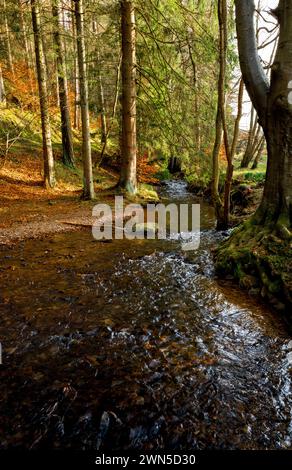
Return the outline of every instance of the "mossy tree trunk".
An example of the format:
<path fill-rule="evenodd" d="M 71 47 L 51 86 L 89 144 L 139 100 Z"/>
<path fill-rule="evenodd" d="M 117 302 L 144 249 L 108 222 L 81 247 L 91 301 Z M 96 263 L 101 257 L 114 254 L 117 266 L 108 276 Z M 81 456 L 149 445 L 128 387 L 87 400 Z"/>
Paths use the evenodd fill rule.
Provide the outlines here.
<path fill-rule="evenodd" d="M 278 6 L 273 13 L 278 20 L 280 28 L 279 43 L 272 70 L 270 84 L 261 65 L 257 51 L 253 20 L 255 5 L 253 0 L 244 1 L 236 0 L 236 19 L 240 60 L 243 77 L 248 91 L 259 117 L 259 122 L 263 129 L 266 140 L 268 158 L 266 179 L 263 197 L 261 204 L 253 219 L 255 223 L 263 226 L 267 224 L 278 229 L 279 234 L 286 237 L 291 237 L 292 211 L 292 105 L 290 84 L 292 84 L 292 0 L 280 0 Z"/>
<path fill-rule="evenodd" d="M 224 274 L 229 273 L 239 279 L 241 285 L 245 287 L 252 281 L 263 296 L 277 308 L 291 312 L 292 298 L 291 264 L 292 252 L 291 248 L 292 208 L 292 47 L 292 0 L 280 0 L 277 8 L 273 13 L 279 22 L 280 31 L 278 48 L 272 68 L 270 84 L 260 63 L 256 45 L 253 18 L 255 9 L 254 0 L 236 0 L 237 32 L 241 68 L 246 87 L 257 113 L 266 139 L 268 159 L 266 179 L 262 201 L 256 213 L 233 233 L 218 249 L 216 257 L 216 266 L 218 271 Z"/>

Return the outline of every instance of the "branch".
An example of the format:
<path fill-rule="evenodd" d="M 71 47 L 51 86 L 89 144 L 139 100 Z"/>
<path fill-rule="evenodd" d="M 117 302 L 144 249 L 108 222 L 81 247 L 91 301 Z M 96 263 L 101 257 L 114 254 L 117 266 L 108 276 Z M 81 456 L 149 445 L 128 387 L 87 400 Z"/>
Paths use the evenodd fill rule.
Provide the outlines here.
<path fill-rule="evenodd" d="M 255 5 L 253 0 L 235 0 L 236 10 L 236 21 L 238 44 L 240 64 L 244 81 L 251 100 L 260 118 L 264 115 L 267 104 L 267 95 L 269 91 L 269 82 L 267 77 L 261 64 L 257 49 L 257 45 L 254 22 Z"/>

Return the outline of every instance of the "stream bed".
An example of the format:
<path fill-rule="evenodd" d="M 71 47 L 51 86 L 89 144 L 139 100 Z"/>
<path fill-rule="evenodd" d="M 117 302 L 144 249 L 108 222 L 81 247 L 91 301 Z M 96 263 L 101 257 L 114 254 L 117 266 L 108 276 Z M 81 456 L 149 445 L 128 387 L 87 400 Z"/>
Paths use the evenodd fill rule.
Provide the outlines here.
<path fill-rule="evenodd" d="M 3 363 L 0 368 L 0 448 L 113 450 L 137 450 L 141 451 L 215 449 L 292 449 L 292 330 L 279 315 L 249 296 L 230 281 L 221 281 L 215 276 L 211 250 L 224 236 L 215 232 L 213 210 L 207 205 L 201 204 L 201 241 L 199 251 L 183 252 L 179 240 L 115 240 L 110 243 L 95 242 L 89 230 L 58 235 L 42 240 L 29 240 L 12 247 L 0 247 L 0 337 Z M 168 182 L 162 193 L 170 202 L 190 202 L 193 198 L 187 191 L 185 182 Z"/>

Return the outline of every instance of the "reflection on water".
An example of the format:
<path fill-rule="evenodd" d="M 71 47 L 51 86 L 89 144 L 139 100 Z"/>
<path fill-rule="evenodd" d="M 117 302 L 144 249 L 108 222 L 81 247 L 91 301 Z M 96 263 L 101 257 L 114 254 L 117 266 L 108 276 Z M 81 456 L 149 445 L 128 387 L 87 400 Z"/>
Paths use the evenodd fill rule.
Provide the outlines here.
<path fill-rule="evenodd" d="M 89 232 L 57 235 L 50 240 L 28 241 L 10 249 L 1 248 L 0 289 L 1 337 L 4 353 L 0 388 L 1 424 L 1 448 L 16 446 L 33 448 L 62 447 L 105 450 L 136 449 L 142 450 L 167 449 L 255 449 L 292 448 L 291 332 L 278 315 L 273 313 L 228 282 L 218 281 L 214 274 L 211 249 L 223 236 L 215 232 L 213 214 L 209 206 L 202 205 L 202 223 L 201 246 L 198 252 L 183 252 L 178 241 L 133 241 L 123 240 L 104 243 L 93 241 Z M 168 199 L 187 202 L 192 199 L 183 182 L 172 182 L 166 187 L 164 194 Z"/>

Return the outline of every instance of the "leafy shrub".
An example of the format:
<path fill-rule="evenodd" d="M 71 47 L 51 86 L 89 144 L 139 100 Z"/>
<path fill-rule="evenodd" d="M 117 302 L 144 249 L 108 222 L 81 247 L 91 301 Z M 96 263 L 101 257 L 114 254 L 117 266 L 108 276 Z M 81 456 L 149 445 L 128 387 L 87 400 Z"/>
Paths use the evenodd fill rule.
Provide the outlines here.
<path fill-rule="evenodd" d="M 156 177 L 159 181 L 163 181 L 171 179 L 171 174 L 167 168 L 163 168 L 165 169 L 162 169 L 156 173 L 155 174 L 155 179 Z"/>
<path fill-rule="evenodd" d="M 250 181 L 259 183 L 260 182 L 264 182 L 265 180 L 265 172 L 245 172 L 243 176 L 245 181 Z"/>

